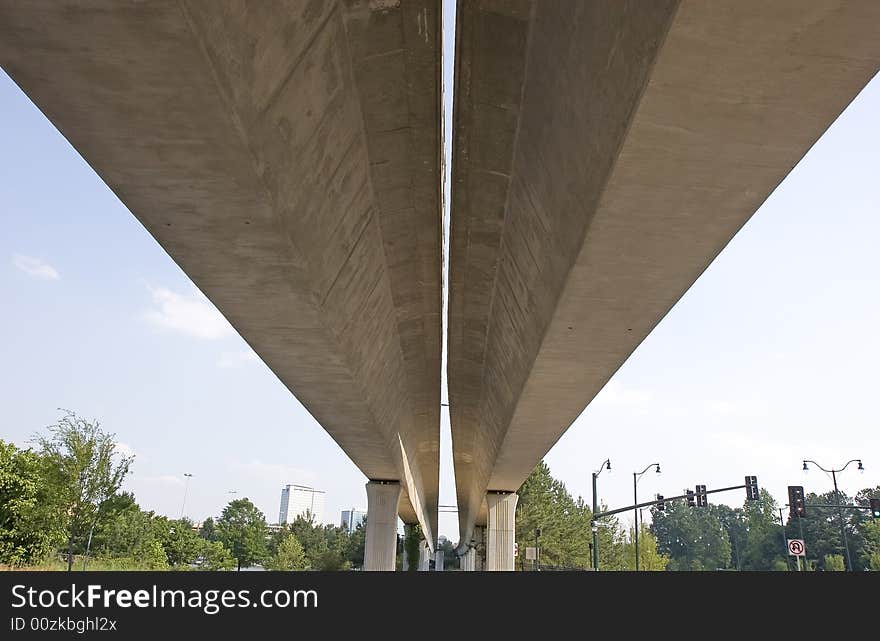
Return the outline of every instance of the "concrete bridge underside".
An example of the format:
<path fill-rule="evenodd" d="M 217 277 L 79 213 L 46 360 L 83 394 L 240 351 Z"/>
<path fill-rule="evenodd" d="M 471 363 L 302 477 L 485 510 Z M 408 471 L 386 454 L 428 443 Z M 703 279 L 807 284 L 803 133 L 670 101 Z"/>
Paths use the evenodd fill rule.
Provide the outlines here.
<path fill-rule="evenodd" d="M 448 375 L 461 546 L 475 539 L 474 526 L 486 523 L 487 493 L 493 510 L 500 492 L 513 492 L 634 350 L 875 73 L 880 59 L 880 4 L 871 0 L 727 0 L 550 2 L 534 1 L 458 0 L 452 189 Z"/>
<path fill-rule="evenodd" d="M 0 64 L 320 423 L 369 479 L 400 482 L 401 490 L 390 495 L 391 509 L 409 523 L 419 522 L 431 547 L 437 537 L 441 331 L 440 0 L 414 0 L 403 3 L 368 0 L 279 0 L 248 3 L 230 0 L 153 0 L 149 2 L 2 0 L 0 4 Z"/>
<path fill-rule="evenodd" d="M 440 0 L 156 0 L 140 3 L 111 0 L 0 0 L 0 63 L 369 478 L 368 552 L 383 569 L 393 564 L 396 515 L 421 526 L 430 547 L 437 538 L 441 327 Z M 567 0 L 458 0 L 452 181 L 448 376 L 461 543 L 487 536 L 486 569 L 511 567 L 516 489 L 587 404 L 878 69 L 880 4 L 872 0 L 716 0 Z M 372 549 L 370 527 L 389 534 Z"/>

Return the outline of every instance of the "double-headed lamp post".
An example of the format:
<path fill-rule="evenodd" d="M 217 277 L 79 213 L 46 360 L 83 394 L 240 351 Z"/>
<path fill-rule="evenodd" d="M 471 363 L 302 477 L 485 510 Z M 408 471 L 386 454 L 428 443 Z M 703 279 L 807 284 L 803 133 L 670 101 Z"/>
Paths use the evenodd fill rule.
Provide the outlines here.
<path fill-rule="evenodd" d="M 803 472 L 809 471 L 808 463 L 814 464 L 821 470 L 832 475 L 833 485 L 834 483 L 835 498 L 839 519 L 842 539 L 844 543 L 847 565 L 847 571 L 853 571 L 852 563 L 844 523 L 842 509 L 840 501 L 840 495 L 837 484 L 836 478 L 836 474 L 844 471 L 851 463 L 856 462 L 858 465 L 858 470 L 864 473 L 864 468 L 861 459 L 851 459 L 839 469 L 827 469 L 822 466 L 813 460 L 803 460 Z"/>
<path fill-rule="evenodd" d="M 592 516 L 591 520 L 592 542 L 593 567 L 594 571 L 598 571 L 598 524 L 595 519 L 595 515 L 598 509 L 597 500 L 597 478 L 604 468 L 610 470 L 610 459 L 606 459 L 600 466 L 598 470 L 592 473 Z"/>
<path fill-rule="evenodd" d="M 644 468 L 641 472 L 633 473 L 634 507 L 634 533 L 635 561 L 635 570 L 639 572 L 639 514 L 637 493 L 637 484 L 641 477 L 652 467 L 656 467 L 656 473 L 661 474 L 660 463 L 652 463 Z"/>
<path fill-rule="evenodd" d="M 182 475 L 186 478 L 185 485 L 185 490 L 182 504 L 181 513 L 181 519 L 184 519 L 184 514 L 185 506 L 187 495 L 189 482 L 193 475 L 189 473 L 185 473 Z"/>

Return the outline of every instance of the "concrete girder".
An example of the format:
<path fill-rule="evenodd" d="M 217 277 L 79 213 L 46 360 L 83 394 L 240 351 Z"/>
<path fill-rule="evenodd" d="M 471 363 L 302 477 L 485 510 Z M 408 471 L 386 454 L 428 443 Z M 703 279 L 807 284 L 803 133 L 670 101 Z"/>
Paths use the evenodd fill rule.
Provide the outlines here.
<path fill-rule="evenodd" d="M 486 523 L 486 491 L 514 491 L 596 394 L 874 74 L 880 61 L 880 4 L 867 0 L 778 1 L 730 0 L 708 3 L 697 0 L 558 2 L 459 0 L 452 181 L 448 380 L 461 541 L 469 541 L 474 523 Z"/>
<path fill-rule="evenodd" d="M 368 478 L 401 480 L 401 517 L 420 524 L 432 547 L 437 536 L 441 325 L 440 94 L 440 0 L 397 2 L 369 0 L 278 0 L 254 3 L 237 0 L 157 0 L 146 3 L 0 0 L 0 64 L 320 423 Z"/>

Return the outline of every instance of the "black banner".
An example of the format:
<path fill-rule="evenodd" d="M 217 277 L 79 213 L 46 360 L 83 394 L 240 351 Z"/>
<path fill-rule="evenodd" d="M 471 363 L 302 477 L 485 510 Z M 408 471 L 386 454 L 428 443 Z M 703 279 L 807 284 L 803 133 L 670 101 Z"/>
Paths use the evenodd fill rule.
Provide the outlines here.
<path fill-rule="evenodd" d="M 472 619 L 471 630 L 491 623 L 492 629 L 517 628 L 525 622 L 555 627 L 578 621 L 589 627 L 614 621 L 646 629 L 679 614 L 689 620 L 733 612 L 760 612 L 814 601 L 826 608 L 842 607 L 848 610 L 868 605 L 880 586 L 876 573 L 718 573 L 533 572 L 501 573 L 431 572 L 420 573 L 144 572 L 0 572 L 0 639 L 98 636 L 102 638 L 181 638 L 188 633 L 220 636 L 288 631 L 349 629 L 353 635 L 384 622 L 394 627 L 411 622 L 434 630 L 455 629 L 461 617 Z"/>

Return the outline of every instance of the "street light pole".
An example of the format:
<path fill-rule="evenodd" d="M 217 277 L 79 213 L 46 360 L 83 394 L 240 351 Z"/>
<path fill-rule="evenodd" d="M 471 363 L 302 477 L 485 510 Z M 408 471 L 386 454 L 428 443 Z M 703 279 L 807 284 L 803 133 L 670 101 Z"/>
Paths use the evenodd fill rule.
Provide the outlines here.
<path fill-rule="evenodd" d="M 186 477 L 185 485 L 185 489 L 182 506 L 181 511 L 181 519 L 185 518 L 184 517 L 184 512 L 188 489 L 189 482 L 193 475 L 189 473 L 184 473 L 184 477 Z"/>
<path fill-rule="evenodd" d="M 803 471 L 808 471 L 808 463 L 812 463 L 818 467 L 823 471 L 832 475 L 835 495 L 835 504 L 837 508 L 842 539 L 844 544 L 847 566 L 847 571 L 853 572 L 851 556 L 848 544 L 848 540 L 844 523 L 839 491 L 836 479 L 836 474 L 844 471 L 850 464 L 854 462 L 858 463 L 858 470 L 863 472 L 864 468 L 861 459 L 850 459 L 844 466 L 839 469 L 826 469 L 816 462 L 812 460 L 803 460 Z"/>
<path fill-rule="evenodd" d="M 783 518 L 783 514 L 782 507 L 779 507 L 779 515 L 780 521 L 783 546 L 787 571 L 790 571 L 789 556 L 790 558 L 785 530 L 785 524 Z"/>
<path fill-rule="evenodd" d="M 844 524 L 842 510 L 840 500 L 840 496 L 836 479 L 836 471 L 832 469 L 832 476 L 835 494 L 835 503 L 837 507 L 842 538 L 843 538 L 847 563 L 847 570 L 852 572 L 853 570 L 848 541 Z"/>
<path fill-rule="evenodd" d="M 540 528 L 535 528 L 535 571 L 540 571 L 539 560 L 539 537 L 541 532 Z"/>
<path fill-rule="evenodd" d="M 660 467 L 659 463 L 652 463 L 644 468 L 640 473 L 633 472 L 634 507 L 634 536 L 635 558 L 635 570 L 639 572 L 639 515 L 637 491 L 637 483 L 641 476 L 647 472 L 652 467 L 656 467 L 656 473 L 660 474 Z"/>
<path fill-rule="evenodd" d="M 593 567 L 594 571 L 598 571 L 598 524 L 595 520 L 594 515 L 598 512 L 597 495 L 597 479 L 600 473 L 607 468 L 610 472 L 610 459 L 606 459 L 597 471 L 592 473 L 592 512 L 591 517 L 592 545 Z"/>

